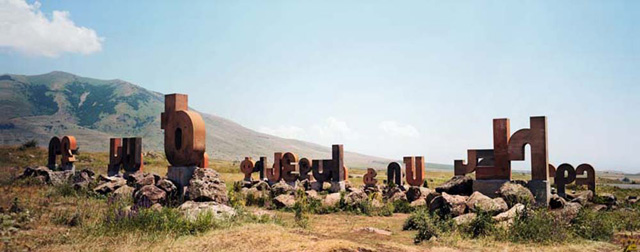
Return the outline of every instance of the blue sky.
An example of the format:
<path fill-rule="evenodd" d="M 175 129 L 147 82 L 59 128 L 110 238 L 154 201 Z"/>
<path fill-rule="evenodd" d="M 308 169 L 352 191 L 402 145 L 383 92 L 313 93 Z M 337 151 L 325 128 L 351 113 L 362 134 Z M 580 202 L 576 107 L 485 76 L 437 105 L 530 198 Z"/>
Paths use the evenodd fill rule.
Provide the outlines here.
<path fill-rule="evenodd" d="M 347 150 L 396 159 L 409 155 L 423 155 L 428 162 L 449 163 L 465 157 L 467 148 L 492 148 L 492 118 L 511 118 L 512 132 L 528 126 L 530 115 L 548 115 L 550 162 L 557 165 L 565 162 L 573 164 L 592 163 L 597 169 L 640 172 L 640 168 L 634 160 L 639 145 L 640 109 L 640 2 L 634 1 L 198 1 L 144 2 L 118 1 L 41 1 L 27 11 L 44 15 L 39 20 L 50 32 L 37 36 L 17 22 L 14 32 L 0 34 L 0 73 L 38 74 L 59 70 L 94 78 L 126 80 L 149 89 L 165 93 L 189 93 L 191 107 L 233 120 L 247 127 L 264 132 L 323 144 L 344 143 Z M 20 21 L 20 12 L 0 12 L 0 18 Z M 60 20 L 74 23 L 56 26 L 54 10 L 67 12 Z M 4 7 L 20 5 L 21 0 L 2 0 Z M 514 162 L 516 168 L 528 168 L 528 162 Z M 60 37 L 78 39 L 60 42 Z"/>

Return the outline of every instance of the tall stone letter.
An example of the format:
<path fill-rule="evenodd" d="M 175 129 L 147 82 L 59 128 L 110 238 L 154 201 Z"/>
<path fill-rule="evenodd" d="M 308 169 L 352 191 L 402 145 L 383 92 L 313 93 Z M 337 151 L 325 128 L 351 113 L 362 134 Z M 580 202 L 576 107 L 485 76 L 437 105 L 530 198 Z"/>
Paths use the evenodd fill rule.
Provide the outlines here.
<path fill-rule="evenodd" d="M 421 186 L 424 184 L 425 174 L 425 165 L 423 156 L 419 156 L 415 157 L 411 156 L 409 157 L 404 157 L 403 162 L 404 160 L 406 171 L 406 180 L 409 185 L 414 186 Z"/>

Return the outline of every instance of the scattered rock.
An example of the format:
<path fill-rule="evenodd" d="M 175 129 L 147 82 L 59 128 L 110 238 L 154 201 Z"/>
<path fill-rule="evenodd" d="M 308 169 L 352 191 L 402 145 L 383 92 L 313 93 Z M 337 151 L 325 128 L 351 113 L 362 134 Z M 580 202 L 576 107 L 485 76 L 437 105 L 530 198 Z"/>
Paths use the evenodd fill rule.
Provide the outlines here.
<path fill-rule="evenodd" d="M 439 212 L 440 215 L 448 215 L 457 216 L 461 215 L 465 213 L 467 209 L 466 201 L 468 197 L 464 196 L 455 195 L 451 195 L 445 192 L 440 196 L 435 197 L 429 204 L 429 208 L 431 212 Z"/>
<path fill-rule="evenodd" d="M 436 192 L 441 193 L 445 193 L 453 195 L 470 195 L 473 191 L 473 179 L 469 177 L 465 176 L 455 176 L 440 186 L 436 188 Z"/>
<path fill-rule="evenodd" d="M 424 187 L 419 187 L 411 186 L 406 192 L 406 196 L 408 201 L 412 202 L 420 198 L 425 198 L 428 196 L 427 195 L 435 193 L 435 191 L 431 189 Z"/>
<path fill-rule="evenodd" d="M 296 189 L 300 188 L 306 191 L 309 190 L 311 190 L 311 182 L 307 179 L 303 179 L 305 180 L 300 180 L 296 181 L 295 188 Z"/>
<path fill-rule="evenodd" d="M 233 216 L 236 214 L 235 210 L 231 207 L 211 201 L 207 202 L 201 202 L 187 201 L 178 207 L 178 210 L 191 220 L 195 220 L 199 215 L 207 213 L 211 213 L 214 217 L 219 219 L 226 218 Z"/>
<path fill-rule="evenodd" d="M 189 182 L 188 190 L 189 198 L 195 201 L 213 201 L 222 204 L 228 203 L 227 190 L 225 183 L 219 178 L 219 174 L 215 170 L 207 168 L 198 168 L 194 171 L 192 179 Z"/>
<path fill-rule="evenodd" d="M 294 206 L 295 202 L 295 197 L 292 195 L 286 194 L 282 194 L 275 197 L 273 201 L 276 207 L 281 208 L 290 208 Z"/>
<path fill-rule="evenodd" d="M 519 183 L 507 182 L 502 185 L 498 190 L 497 194 L 504 199 L 508 206 L 512 207 L 519 203 L 524 205 L 533 204 L 535 203 L 535 198 L 531 191 L 521 184 Z"/>
<path fill-rule="evenodd" d="M 165 192 L 167 196 L 167 201 L 168 205 L 173 205 L 179 202 L 179 198 L 180 194 L 178 189 L 174 184 L 174 183 L 167 179 L 161 179 L 157 181 L 156 186 Z"/>
<path fill-rule="evenodd" d="M 113 192 L 117 189 L 121 187 L 126 185 L 126 181 L 122 178 L 118 177 L 111 177 L 107 180 L 102 180 L 102 181 L 99 185 L 94 188 L 94 192 L 105 195 Z"/>
<path fill-rule="evenodd" d="M 79 189 L 88 189 L 90 184 L 94 181 L 94 177 L 95 173 L 92 171 L 88 169 L 84 169 L 80 171 L 75 173 L 72 178 L 72 181 L 74 189 L 78 190 Z"/>
<path fill-rule="evenodd" d="M 380 235 L 388 236 L 392 235 L 392 232 L 387 230 L 380 229 L 371 227 L 364 227 L 362 228 L 354 229 L 353 232 L 357 232 L 372 233 Z"/>
<path fill-rule="evenodd" d="M 564 208 L 555 209 L 551 210 L 551 213 L 555 216 L 556 220 L 566 223 L 568 223 L 576 217 L 582 207 L 583 206 L 578 203 L 573 202 L 569 202 L 565 204 Z"/>
<path fill-rule="evenodd" d="M 253 188 L 255 188 L 260 191 L 269 191 L 271 188 L 267 182 L 263 180 L 262 180 L 253 185 Z"/>
<path fill-rule="evenodd" d="M 615 196 L 615 195 L 608 193 L 602 193 L 598 195 L 599 199 L 601 200 L 603 204 L 607 205 L 609 207 L 616 205 L 617 205 L 617 200 Z"/>
<path fill-rule="evenodd" d="M 427 205 L 426 200 L 425 198 L 421 198 L 417 199 L 411 202 L 410 204 L 412 207 L 416 207 L 425 206 Z"/>
<path fill-rule="evenodd" d="M 154 185 L 146 185 L 141 188 L 134 193 L 134 202 L 136 203 L 143 202 L 147 202 L 151 203 L 151 205 L 158 203 L 164 203 L 166 199 L 166 192 L 163 190 L 159 188 Z"/>
<path fill-rule="evenodd" d="M 127 174 L 123 177 L 127 180 L 127 185 L 137 189 L 139 189 L 147 185 L 154 185 L 156 181 L 153 174 L 140 172 L 136 172 L 136 173 L 131 174 Z"/>
<path fill-rule="evenodd" d="M 506 221 L 510 224 L 513 220 L 515 218 L 521 213 L 525 210 L 525 205 L 524 205 L 520 203 L 516 203 L 516 205 L 515 205 L 508 210 L 497 215 L 493 217 L 492 217 L 495 221 L 500 222 Z"/>
<path fill-rule="evenodd" d="M 368 200 L 368 196 L 367 195 L 363 190 L 357 189 L 353 189 L 352 192 L 348 193 L 345 197 L 345 203 L 352 206 L 356 205 L 364 201 Z"/>
<path fill-rule="evenodd" d="M 132 197 L 135 190 L 134 188 L 129 186 L 125 184 L 125 185 L 122 186 L 116 189 L 113 193 L 116 197 L 118 197 L 122 199 L 128 199 Z"/>
<path fill-rule="evenodd" d="M 386 193 L 385 191 L 383 197 L 387 199 L 388 202 L 394 202 L 399 200 L 406 201 L 407 199 L 406 194 L 401 190 L 400 186 L 397 186 L 393 187 L 387 188 Z"/>
<path fill-rule="evenodd" d="M 607 210 L 607 206 L 603 204 L 595 204 L 590 207 L 590 208 L 592 211 L 597 212 Z"/>
<path fill-rule="evenodd" d="M 322 203 L 323 207 L 333 207 L 337 205 L 340 201 L 340 197 L 341 199 L 340 193 L 330 193 L 332 194 L 328 194 L 324 199 Z"/>
<path fill-rule="evenodd" d="M 630 205 L 637 204 L 638 200 L 638 197 L 636 196 L 628 196 L 625 198 L 625 202 L 628 204 L 632 204 Z"/>
<path fill-rule="evenodd" d="M 468 214 L 463 214 L 453 218 L 454 223 L 457 225 L 462 225 L 470 223 L 477 217 L 477 214 L 475 213 L 466 213 Z"/>
<path fill-rule="evenodd" d="M 566 206 L 566 201 L 561 197 L 556 194 L 552 195 L 549 201 L 549 208 L 552 209 L 559 209 L 564 208 L 565 204 Z"/>
<path fill-rule="evenodd" d="M 62 185 L 71 183 L 74 173 L 72 170 L 68 170 L 64 171 L 53 171 L 49 173 L 50 184 L 55 186 L 56 185 Z"/>
<path fill-rule="evenodd" d="M 312 190 L 309 190 L 305 191 L 305 193 L 307 197 L 307 198 L 317 200 L 322 200 L 322 199 L 318 193 L 316 192 L 318 191 Z"/>
<path fill-rule="evenodd" d="M 281 180 L 281 181 L 272 185 L 271 190 L 271 196 L 274 198 L 280 195 L 281 195 L 285 194 L 290 195 L 294 194 L 294 188 L 288 184 L 283 180 Z"/>
<path fill-rule="evenodd" d="M 489 197 L 477 191 L 470 196 L 466 202 L 466 204 L 470 211 L 477 212 L 487 212 L 495 215 L 504 211 L 508 210 L 508 206 L 506 202 L 501 198 L 496 198 L 492 199 Z"/>

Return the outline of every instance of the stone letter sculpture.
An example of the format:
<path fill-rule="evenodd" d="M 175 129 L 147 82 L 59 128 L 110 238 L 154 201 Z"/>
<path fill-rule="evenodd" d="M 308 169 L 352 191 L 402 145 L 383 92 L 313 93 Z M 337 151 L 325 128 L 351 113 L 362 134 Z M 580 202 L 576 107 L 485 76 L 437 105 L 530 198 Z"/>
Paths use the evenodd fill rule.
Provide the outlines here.
<path fill-rule="evenodd" d="M 52 170 L 56 170 L 57 168 L 56 162 L 57 156 L 62 154 L 61 149 L 61 143 L 60 139 L 56 136 L 52 137 L 49 143 L 48 152 L 48 162 L 47 167 Z"/>
<path fill-rule="evenodd" d="M 400 186 L 404 185 L 404 173 L 402 170 L 401 166 L 397 162 L 393 162 L 388 165 L 387 170 L 387 183 L 389 184 L 393 183 L 398 186 Z"/>
<path fill-rule="evenodd" d="M 367 168 L 367 172 L 363 177 L 363 183 L 368 187 L 372 187 L 376 186 L 377 182 L 378 181 L 374 178 L 377 176 L 377 172 L 372 168 Z"/>
<path fill-rule="evenodd" d="M 265 171 L 266 176 L 270 184 L 278 183 L 281 178 L 281 171 L 282 167 L 281 163 L 283 154 L 281 152 L 277 152 L 275 153 L 274 154 L 274 163 L 272 167 L 273 168 L 266 168 Z"/>
<path fill-rule="evenodd" d="M 78 147 L 76 139 L 74 136 L 65 136 L 61 139 L 55 136 L 49 141 L 47 167 L 53 170 L 70 170 L 75 171 L 74 163 L 76 160 L 75 156 L 78 152 Z M 56 159 L 58 155 L 61 155 L 61 162 L 60 166 L 56 166 Z"/>
<path fill-rule="evenodd" d="M 509 160 L 525 160 L 525 145 L 529 144 L 531 149 L 531 172 L 532 180 L 547 180 L 548 176 L 548 164 L 549 166 L 547 147 L 547 126 L 546 117 L 530 117 L 530 129 L 521 129 L 514 133 L 509 140 Z"/>
<path fill-rule="evenodd" d="M 298 156 L 294 153 L 290 152 L 286 152 L 282 157 L 281 164 L 281 173 L 282 179 L 286 182 L 290 183 L 294 183 L 298 178 Z"/>
<path fill-rule="evenodd" d="M 406 179 L 407 183 L 411 186 L 421 186 L 424 184 L 425 174 L 425 170 L 424 166 L 425 164 L 423 156 L 418 156 L 416 157 L 410 156 L 408 157 L 404 157 L 403 162 L 404 160 L 406 171 Z"/>
<path fill-rule="evenodd" d="M 251 181 L 251 176 L 254 171 L 255 166 L 255 162 L 249 157 L 245 157 L 245 158 L 240 164 L 240 168 L 241 172 L 245 175 L 244 178 L 245 181 Z"/>
<path fill-rule="evenodd" d="M 576 180 L 576 173 L 573 167 L 569 164 L 564 163 L 566 164 L 562 164 L 556 169 L 555 178 L 554 180 L 557 188 L 557 194 L 560 196 L 564 197 L 566 196 L 565 187 L 568 183 L 569 184 Z"/>
<path fill-rule="evenodd" d="M 587 164 L 583 164 L 579 165 L 576 169 L 571 165 L 566 163 L 561 165 L 556 169 L 555 174 L 554 183 L 555 183 L 558 195 L 564 197 L 566 196 L 566 185 L 571 183 L 575 181 L 575 185 L 587 185 L 588 189 L 595 194 L 595 170 L 591 165 Z"/>
<path fill-rule="evenodd" d="M 322 188 L 322 184 L 326 181 L 332 182 L 332 191 L 338 191 L 344 190 L 344 182 L 347 172 L 344 172 L 348 169 L 344 165 L 343 156 L 344 158 L 343 145 L 332 145 L 332 159 L 328 160 L 312 160 L 312 169 L 313 175 L 320 189 Z"/>
<path fill-rule="evenodd" d="M 123 168 L 126 174 L 131 174 L 142 171 L 144 166 L 142 154 L 142 138 L 139 137 L 135 138 L 110 138 L 110 146 L 108 172 L 108 176 L 116 176 Z"/>
<path fill-rule="evenodd" d="M 303 180 L 308 179 L 310 182 L 313 178 L 313 176 L 309 176 L 309 172 L 311 172 L 312 168 L 312 162 L 308 160 L 310 159 L 305 158 L 301 158 L 298 164 L 299 168 L 299 176 L 300 180 Z"/>
<path fill-rule="evenodd" d="M 205 154 L 206 138 L 205 124 L 202 118 L 198 113 L 188 110 L 188 96 L 183 94 L 170 94 L 165 96 L 165 111 L 161 115 L 161 127 L 164 131 L 164 145 L 166 157 L 169 162 L 172 166 L 195 166 L 202 163 Z"/>

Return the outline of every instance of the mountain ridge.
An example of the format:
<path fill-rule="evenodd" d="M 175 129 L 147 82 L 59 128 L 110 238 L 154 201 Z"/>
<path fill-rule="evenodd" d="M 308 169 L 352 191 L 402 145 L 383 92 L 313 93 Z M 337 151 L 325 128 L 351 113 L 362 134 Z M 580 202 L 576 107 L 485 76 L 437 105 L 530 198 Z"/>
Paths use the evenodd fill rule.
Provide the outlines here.
<path fill-rule="evenodd" d="M 121 79 L 103 80 L 84 77 L 61 71 L 54 71 L 46 74 L 32 75 L 4 74 L 0 77 L 0 145 L 16 145 L 30 139 L 37 139 L 41 146 L 46 146 L 51 136 L 67 134 L 77 136 L 81 150 L 96 151 L 107 151 L 109 137 L 143 136 L 143 149 L 148 150 L 161 151 L 163 147 L 163 136 L 160 127 L 160 114 L 164 109 L 164 95 Z M 331 158 L 330 147 L 294 139 L 288 139 L 270 135 L 252 130 L 230 120 L 189 108 L 201 114 L 205 122 L 207 133 L 207 153 L 215 159 L 240 160 L 245 156 L 256 158 L 260 156 L 272 157 L 274 151 L 292 151 L 303 157 L 314 158 Z M 385 168 L 388 163 L 394 160 L 345 151 L 345 162 L 348 166 L 357 167 Z M 450 166 L 431 163 L 430 167 L 450 167 Z"/>

